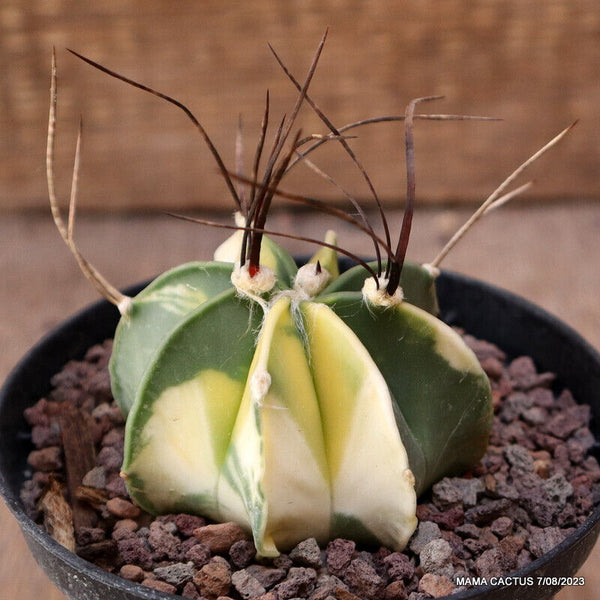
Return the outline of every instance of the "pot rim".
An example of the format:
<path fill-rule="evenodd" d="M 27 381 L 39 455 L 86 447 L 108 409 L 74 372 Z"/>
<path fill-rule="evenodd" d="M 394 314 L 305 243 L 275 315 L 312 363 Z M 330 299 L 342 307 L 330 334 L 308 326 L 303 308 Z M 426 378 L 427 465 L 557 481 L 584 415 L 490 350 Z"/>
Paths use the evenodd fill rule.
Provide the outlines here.
<path fill-rule="evenodd" d="M 14 492 L 5 472 L 6 466 L 0 456 L 0 493 L 8 507 L 17 520 L 27 542 L 31 539 L 76 571 L 86 572 L 90 578 L 115 590 L 125 591 L 145 600 L 168 600 L 172 595 L 147 588 L 108 572 L 71 552 L 57 542 L 27 515 L 19 498 Z M 579 346 L 600 367 L 600 354 L 575 330 L 544 309 L 513 293 L 496 286 L 462 274 L 444 270 L 440 276 L 440 281 L 453 281 L 459 285 L 478 286 L 486 295 L 491 294 L 548 323 Z M 106 300 L 99 300 L 85 307 L 58 325 L 40 339 L 24 356 L 10 372 L 0 391 L 0 415 L 9 399 L 13 388 L 27 366 L 49 346 L 55 345 L 64 336 L 64 329 L 74 329 L 82 321 L 86 320 L 99 311 L 107 312 L 114 308 Z M 600 505 L 598 505 L 583 524 L 579 526 L 560 543 L 550 551 L 521 568 L 506 574 L 504 578 L 525 578 L 554 560 L 557 556 L 591 536 L 598 536 L 597 526 L 600 521 Z M 484 597 L 488 592 L 501 590 L 507 585 L 498 584 L 474 587 L 448 596 L 456 600 L 467 600 Z M 125 292 L 133 295 L 147 285 L 147 281 L 128 287 Z"/>

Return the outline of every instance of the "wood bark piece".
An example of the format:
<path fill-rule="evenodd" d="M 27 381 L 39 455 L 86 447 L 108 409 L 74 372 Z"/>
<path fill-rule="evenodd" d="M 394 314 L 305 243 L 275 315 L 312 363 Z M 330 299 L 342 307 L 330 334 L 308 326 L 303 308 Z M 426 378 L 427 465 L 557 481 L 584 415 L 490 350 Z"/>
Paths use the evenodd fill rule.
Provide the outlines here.
<path fill-rule="evenodd" d="M 52 476 L 46 490 L 40 500 L 39 507 L 43 515 L 43 523 L 46 530 L 56 541 L 72 552 L 75 552 L 75 541 L 73 521 L 73 513 L 69 503 L 64 499 L 62 485 Z"/>
<path fill-rule="evenodd" d="M 82 527 L 90 527 L 94 525 L 96 520 L 96 513 L 90 506 L 78 498 L 77 490 L 82 484 L 83 476 L 95 466 L 95 449 L 91 429 L 91 417 L 75 407 L 65 405 L 60 416 L 60 422 L 64 451 L 67 476 L 67 486 L 73 507 L 73 523 L 76 530 Z"/>

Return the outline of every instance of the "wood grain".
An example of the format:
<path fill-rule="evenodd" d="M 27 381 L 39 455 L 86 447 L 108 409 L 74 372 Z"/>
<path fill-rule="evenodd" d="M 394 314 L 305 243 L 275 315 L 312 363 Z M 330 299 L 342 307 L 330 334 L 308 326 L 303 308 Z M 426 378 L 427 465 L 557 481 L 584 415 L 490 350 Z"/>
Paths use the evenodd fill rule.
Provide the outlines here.
<path fill-rule="evenodd" d="M 600 279 L 597 263 L 600 255 L 600 207 L 594 204 L 577 203 L 567 205 L 519 208 L 509 205 L 483 221 L 453 252 L 444 266 L 497 284 L 536 302 L 577 329 L 596 347 L 600 347 L 600 305 L 597 301 Z M 3 281 L 0 292 L 0 380 L 4 379 L 11 367 L 39 337 L 75 311 L 96 299 L 95 293 L 82 277 L 47 216 L 6 216 L 0 223 L 0 271 Z M 81 215 L 76 236 L 84 252 L 113 284 L 121 287 L 147 278 L 184 261 L 209 258 L 214 247 L 224 237 L 223 233 L 159 217 L 106 217 Z M 4 505 L 0 505 L 0 526 L 3 542 L 0 546 L 0 600 L 47 598 L 51 600 L 64 600 L 33 561 L 13 519 Z M 409 256 L 418 260 L 430 260 L 469 213 L 465 210 L 430 209 L 417 211 Z M 370 255 L 369 242 L 341 223 L 333 222 L 327 217 L 316 220 L 305 214 L 280 211 L 272 215 L 271 225 L 277 229 L 308 235 L 321 235 L 328 227 L 336 226 L 343 246 Z M 597 600 L 600 587 L 600 544 L 580 572 L 586 579 L 586 586 L 562 590 L 558 600 Z M 289 247 L 293 252 L 307 254 L 312 250 L 304 244 L 291 242 Z M 401 215 L 392 212 L 391 222 L 397 224 Z"/>
<path fill-rule="evenodd" d="M 574 119 L 582 119 L 577 132 L 533 175 L 539 179 L 533 195 L 545 198 L 597 196 L 597 169 L 600 162 L 600 88 L 598 84 L 600 14 L 596 0 L 408 1 L 371 0 L 351 3 L 352 11 L 340 2 L 260 0 L 251 3 L 144 0 L 69 2 L 62 0 L 3 0 L 0 12 L 0 209 L 33 208 L 45 205 L 44 156 L 51 47 L 57 46 L 60 78 L 57 168 L 61 190 L 69 183 L 78 117 L 82 113 L 85 124 L 81 204 L 99 210 L 202 206 L 233 207 L 208 152 L 186 118 L 174 108 L 91 69 L 63 50 L 68 46 L 187 103 L 200 118 L 228 164 L 233 164 L 234 139 L 239 114 L 243 114 L 248 166 L 257 136 L 267 87 L 271 92 L 274 123 L 292 106 L 295 92 L 268 51 L 267 42 L 273 43 L 296 75 L 303 78 L 317 43 L 328 25 L 331 33 L 310 93 L 337 125 L 371 116 L 402 113 L 410 98 L 441 93 L 448 99 L 428 108 L 435 111 L 491 115 L 505 119 L 502 123 L 419 123 L 417 130 L 418 189 L 423 201 L 473 200 L 486 196 L 509 170 Z M 361 130 L 360 139 L 352 141 L 384 200 L 396 199 L 403 194 L 402 130 L 388 124 Z M 367 193 L 354 167 L 336 147 L 314 155 L 320 166 L 338 177 L 356 195 Z M 286 185 L 324 196 L 336 197 L 336 190 L 300 168 Z M 327 132 L 315 116 L 305 110 L 300 120 L 305 132 Z"/>

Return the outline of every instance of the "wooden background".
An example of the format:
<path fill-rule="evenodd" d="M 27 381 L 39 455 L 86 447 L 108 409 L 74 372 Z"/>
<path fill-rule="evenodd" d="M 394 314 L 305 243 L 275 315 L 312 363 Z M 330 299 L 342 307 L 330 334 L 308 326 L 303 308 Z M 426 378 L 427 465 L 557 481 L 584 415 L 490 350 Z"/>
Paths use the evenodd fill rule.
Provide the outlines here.
<path fill-rule="evenodd" d="M 64 0 L 2 0 L 0 14 L 0 210 L 45 207 L 44 153 L 51 47 L 57 46 L 60 76 L 58 157 L 59 189 L 67 191 L 79 114 L 85 123 L 81 205 L 95 210 L 232 207 L 210 156 L 192 126 L 178 110 L 93 70 L 63 50 L 68 46 L 187 103 L 201 120 L 230 165 L 238 115 L 244 115 L 248 162 L 256 139 L 267 87 L 273 100 L 273 122 L 291 107 L 295 92 L 271 56 L 266 43 L 271 42 L 299 78 L 305 73 L 319 38 L 329 25 L 329 39 L 310 92 L 337 125 L 371 116 L 402 113 L 411 97 L 444 93 L 446 100 L 429 106 L 434 111 L 492 115 L 505 119 L 502 123 L 419 123 L 417 128 L 418 188 L 422 202 L 476 200 L 486 195 L 522 159 L 574 119 L 582 120 L 574 135 L 533 173 L 539 181 L 530 196 L 553 199 L 598 197 L 597 170 L 600 157 L 600 11 L 597 0 L 443 0 L 397 1 L 369 0 L 214 2 L 147 0 L 76 2 Z M 381 195 L 395 202 L 403 195 L 402 134 L 400 126 L 383 125 L 362 130 L 360 140 L 353 141 Z M 354 169 L 339 149 L 331 148 L 314 156 L 320 166 L 337 175 L 358 197 L 366 193 Z M 300 168 L 287 186 L 328 197 L 336 195 L 329 186 Z M 305 132 L 325 132 L 313 115 L 306 111 L 301 118 Z"/>

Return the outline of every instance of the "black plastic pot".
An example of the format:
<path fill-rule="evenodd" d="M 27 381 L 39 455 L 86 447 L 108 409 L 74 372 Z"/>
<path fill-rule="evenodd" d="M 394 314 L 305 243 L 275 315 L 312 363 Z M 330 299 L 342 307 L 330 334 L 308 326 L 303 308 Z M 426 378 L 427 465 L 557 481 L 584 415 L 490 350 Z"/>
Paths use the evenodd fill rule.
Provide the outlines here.
<path fill-rule="evenodd" d="M 70 359 L 81 358 L 90 346 L 112 336 L 118 319 L 117 310 L 106 302 L 98 302 L 58 327 L 29 352 L 11 374 L 0 393 L 0 490 L 7 504 L 17 519 L 33 556 L 53 581 L 69 598 L 79 600 L 153 600 L 173 598 L 168 595 L 150 590 L 110 574 L 70 553 L 27 517 L 19 500 L 19 491 L 23 483 L 27 456 L 31 449 L 28 427 L 23 418 L 23 410 L 49 392 L 49 379 Z M 551 315 L 513 294 L 460 275 L 443 273 L 438 286 L 443 318 L 449 323 L 462 326 L 472 334 L 497 344 L 511 356 L 528 355 L 534 358 L 539 368 L 557 373 L 559 386 L 570 388 L 577 400 L 591 405 L 594 417 L 592 427 L 596 439 L 600 439 L 600 355 L 576 333 Z M 524 568 L 512 573 L 512 584 L 478 587 L 453 595 L 452 600 L 482 599 L 491 600 L 539 600 L 551 598 L 562 587 L 560 579 L 574 575 L 588 557 L 600 533 L 600 510 L 598 507 L 588 520 L 552 551 Z"/>

